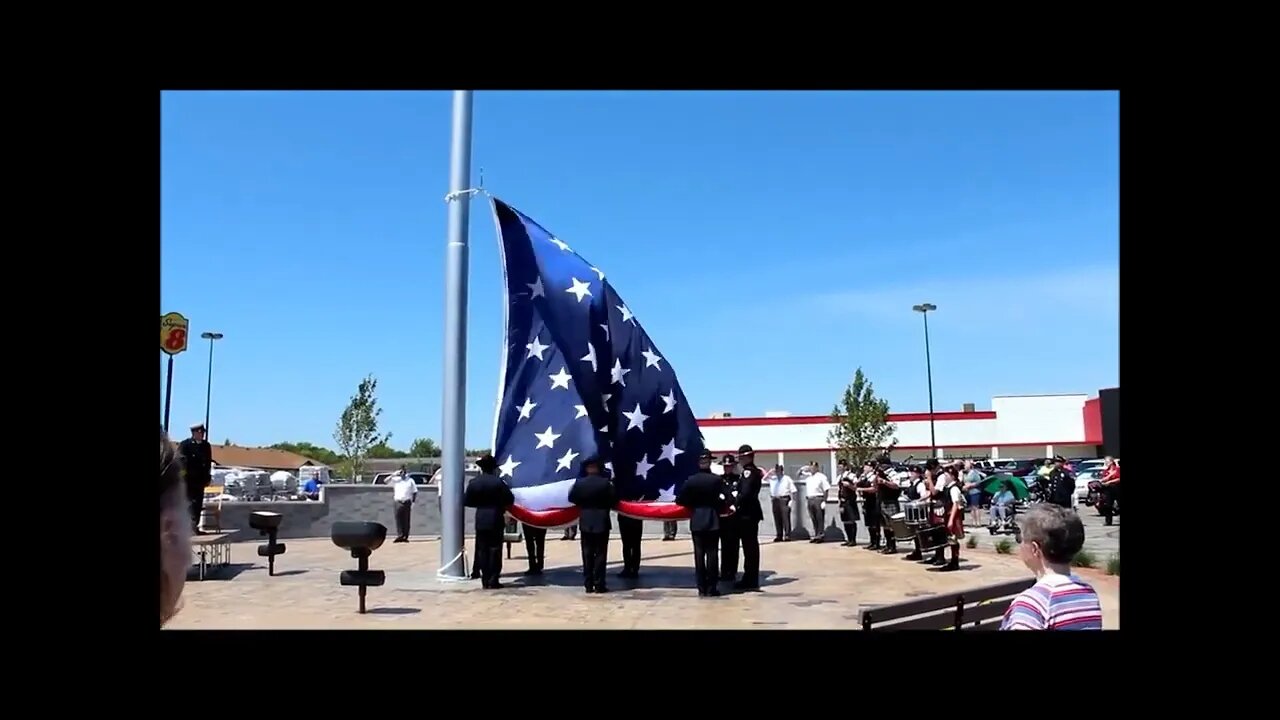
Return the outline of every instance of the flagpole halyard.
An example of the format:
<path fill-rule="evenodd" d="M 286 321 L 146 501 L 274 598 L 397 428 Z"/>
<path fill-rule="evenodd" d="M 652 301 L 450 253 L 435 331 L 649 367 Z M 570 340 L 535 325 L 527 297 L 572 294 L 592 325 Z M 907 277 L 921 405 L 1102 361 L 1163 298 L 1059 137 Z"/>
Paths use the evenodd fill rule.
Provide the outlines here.
<path fill-rule="evenodd" d="M 441 563 L 436 575 L 442 579 L 465 579 L 470 576 L 465 564 L 463 495 L 464 487 L 465 447 L 466 321 L 468 285 L 468 240 L 470 199 L 477 191 L 469 187 L 472 143 L 472 91 L 456 90 L 453 97 L 452 116 L 452 139 L 450 161 L 450 191 L 445 198 L 448 208 L 446 260 L 442 448 L 441 511 Z"/>

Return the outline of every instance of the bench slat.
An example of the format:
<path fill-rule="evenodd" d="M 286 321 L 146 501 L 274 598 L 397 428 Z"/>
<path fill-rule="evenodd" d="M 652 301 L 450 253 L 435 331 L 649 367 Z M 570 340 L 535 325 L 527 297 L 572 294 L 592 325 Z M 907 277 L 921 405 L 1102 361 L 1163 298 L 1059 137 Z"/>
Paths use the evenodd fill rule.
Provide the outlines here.
<path fill-rule="evenodd" d="M 991 602 L 985 605 L 966 606 L 963 616 L 963 630 L 978 629 L 988 629 L 987 624 L 994 628 L 1000 625 L 999 619 L 1001 619 L 1008 608 L 1012 603 L 1013 597 Z M 971 624 L 984 620 L 984 625 L 971 627 Z"/>
<path fill-rule="evenodd" d="M 910 618 L 883 625 L 877 624 L 872 627 L 873 631 L 902 631 L 925 630 L 944 630 L 952 628 L 955 624 L 954 620 L 955 616 L 954 609 L 950 609 Z"/>
<path fill-rule="evenodd" d="M 862 610 L 860 614 L 860 623 L 865 625 L 869 615 L 872 623 L 881 623 L 945 609 L 954 609 L 958 597 L 963 595 L 967 605 L 981 601 L 1013 596 L 1034 585 L 1035 578 L 1026 579 L 991 585 L 894 604 Z"/>

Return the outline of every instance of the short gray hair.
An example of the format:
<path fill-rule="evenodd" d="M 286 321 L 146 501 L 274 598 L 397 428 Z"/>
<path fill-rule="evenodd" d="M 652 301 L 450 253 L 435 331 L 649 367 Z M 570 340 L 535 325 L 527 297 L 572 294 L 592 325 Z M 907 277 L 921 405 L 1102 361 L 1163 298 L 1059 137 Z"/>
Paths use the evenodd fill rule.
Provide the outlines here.
<path fill-rule="evenodd" d="M 1056 505 L 1042 503 L 1033 506 L 1025 515 L 1022 522 L 1022 542 L 1039 544 L 1045 558 L 1051 563 L 1069 563 L 1083 547 L 1085 536 L 1083 524 L 1075 511 Z"/>

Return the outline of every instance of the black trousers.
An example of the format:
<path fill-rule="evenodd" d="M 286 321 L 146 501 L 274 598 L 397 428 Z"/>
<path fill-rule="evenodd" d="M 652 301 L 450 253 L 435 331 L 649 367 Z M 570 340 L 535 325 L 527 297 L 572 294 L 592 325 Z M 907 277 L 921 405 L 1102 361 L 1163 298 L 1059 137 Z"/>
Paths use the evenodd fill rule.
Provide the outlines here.
<path fill-rule="evenodd" d="M 545 558 L 545 544 L 547 532 L 546 528 L 540 528 L 524 525 L 523 530 L 529 569 L 531 571 L 539 572 L 543 570 Z"/>
<path fill-rule="evenodd" d="M 677 532 L 678 526 L 676 521 L 665 521 L 663 524 L 663 533 L 664 539 L 675 539 Z"/>
<path fill-rule="evenodd" d="M 705 593 L 717 587 L 718 577 L 718 567 L 717 562 L 719 535 L 719 531 L 695 531 L 690 533 L 693 541 L 696 582 L 700 593 Z"/>
<path fill-rule="evenodd" d="M 638 573 L 641 562 L 641 546 L 643 527 L 643 521 L 635 521 L 634 524 L 619 519 L 618 527 L 622 545 L 623 570 L 629 573 Z"/>
<path fill-rule="evenodd" d="M 395 504 L 395 521 L 397 533 L 397 538 L 408 539 L 410 530 L 412 501 L 397 501 Z"/>
<path fill-rule="evenodd" d="M 743 571 L 742 584 L 747 587 L 759 587 L 760 548 L 758 536 L 760 521 L 740 519 L 738 523 L 739 538 L 741 545 L 743 560 Z"/>
<path fill-rule="evenodd" d="M 813 538 L 818 539 L 822 538 L 824 532 L 825 512 L 825 498 L 819 497 L 807 498 L 807 506 L 810 518 L 814 528 Z"/>
<path fill-rule="evenodd" d="M 203 485 L 196 483 L 187 487 L 187 496 L 190 515 L 192 522 L 192 530 L 198 528 L 199 520 L 203 507 L 204 489 L 207 484 Z"/>
<path fill-rule="evenodd" d="M 609 537 L 609 532 L 597 533 L 588 533 L 584 531 L 580 536 L 585 587 L 589 590 L 606 588 L 605 575 Z"/>
<path fill-rule="evenodd" d="M 740 542 L 737 518 L 732 517 L 721 518 L 720 543 L 720 553 L 721 557 L 720 570 L 721 579 L 731 580 L 735 579 L 738 571 Z"/>
<path fill-rule="evenodd" d="M 790 538 L 792 530 L 792 524 L 790 507 L 791 497 L 784 497 L 772 498 L 771 504 L 775 526 L 775 539 Z"/>
<path fill-rule="evenodd" d="M 1103 514 L 1106 524 L 1112 524 L 1114 515 L 1115 504 L 1120 498 L 1120 484 L 1114 485 L 1103 485 L 1102 490 L 1103 509 Z"/>
<path fill-rule="evenodd" d="M 476 531 L 476 556 L 483 587 L 488 588 L 493 587 L 497 584 L 502 568 L 502 552 L 504 533 L 502 529 L 480 531 Z"/>

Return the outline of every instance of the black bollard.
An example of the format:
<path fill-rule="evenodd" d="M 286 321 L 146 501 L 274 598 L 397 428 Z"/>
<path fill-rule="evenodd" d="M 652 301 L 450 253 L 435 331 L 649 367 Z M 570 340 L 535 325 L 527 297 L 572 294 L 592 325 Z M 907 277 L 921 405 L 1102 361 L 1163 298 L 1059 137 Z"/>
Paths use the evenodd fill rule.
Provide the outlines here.
<path fill-rule="evenodd" d="M 257 511 L 250 514 L 249 523 L 252 529 L 259 530 L 260 534 L 267 536 L 268 542 L 258 547 L 257 552 L 260 557 L 266 557 L 268 561 L 269 576 L 274 576 L 274 559 L 276 555 L 280 555 L 286 553 L 286 544 L 275 542 L 282 519 L 282 515 L 278 513 L 262 511 Z"/>
<path fill-rule="evenodd" d="M 358 569 L 354 571 L 342 571 L 340 575 L 340 586 L 357 586 L 359 597 L 359 613 L 364 614 L 366 610 L 366 602 L 367 588 L 382 586 L 385 582 L 385 572 L 378 570 L 369 570 L 368 566 L 371 553 L 382 545 L 386 538 L 387 528 L 380 523 L 368 522 L 335 522 L 331 530 L 331 539 L 338 547 L 350 550 L 352 557 L 358 560 Z"/>

